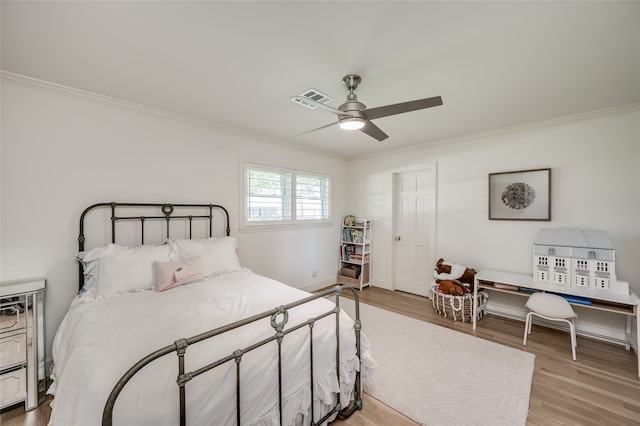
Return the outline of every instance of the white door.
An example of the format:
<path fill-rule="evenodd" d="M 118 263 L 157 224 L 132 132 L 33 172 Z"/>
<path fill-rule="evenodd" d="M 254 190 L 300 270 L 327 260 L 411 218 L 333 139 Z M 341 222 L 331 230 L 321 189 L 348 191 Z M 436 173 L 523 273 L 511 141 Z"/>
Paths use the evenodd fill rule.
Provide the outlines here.
<path fill-rule="evenodd" d="M 430 283 L 433 279 L 435 236 L 435 166 L 431 169 L 422 171 L 397 173 L 394 176 L 394 203 L 395 273 L 395 289 L 423 296 L 428 296 Z"/>

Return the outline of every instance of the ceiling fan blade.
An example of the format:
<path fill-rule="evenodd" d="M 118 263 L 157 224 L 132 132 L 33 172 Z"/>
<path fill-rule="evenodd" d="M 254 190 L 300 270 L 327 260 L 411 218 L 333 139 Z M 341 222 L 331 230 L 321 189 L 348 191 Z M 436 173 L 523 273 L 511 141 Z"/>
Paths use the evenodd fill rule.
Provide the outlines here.
<path fill-rule="evenodd" d="M 382 141 L 388 138 L 388 135 L 386 134 L 378 127 L 370 121 L 366 120 L 364 127 L 359 130 L 363 132 L 379 141 Z"/>
<path fill-rule="evenodd" d="M 332 126 L 338 124 L 337 122 L 333 122 L 326 125 L 306 131 L 302 133 L 292 136 L 292 138 L 294 138 L 319 130 Z"/>
<path fill-rule="evenodd" d="M 367 109 L 362 111 L 368 120 L 399 114 L 421 109 L 443 105 L 442 98 L 439 96 L 435 97 L 412 101 L 390 105 Z"/>
<path fill-rule="evenodd" d="M 328 105 L 316 102 L 306 97 L 302 96 L 291 96 L 291 99 L 303 103 L 310 104 L 320 109 L 333 113 L 337 115 L 349 115 L 349 114 L 332 107 Z"/>

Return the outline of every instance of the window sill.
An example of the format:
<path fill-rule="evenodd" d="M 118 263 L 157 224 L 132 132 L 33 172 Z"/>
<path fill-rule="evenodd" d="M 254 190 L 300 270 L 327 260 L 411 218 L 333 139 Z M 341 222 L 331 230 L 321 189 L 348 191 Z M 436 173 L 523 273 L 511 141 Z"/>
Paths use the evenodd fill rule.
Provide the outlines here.
<path fill-rule="evenodd" d="M 323 220 L 321 221 L 314 221 L 293 223 L 281 224 L 267 224 L 245 225 L 239 227 L 238 230 L 240 233 L 255 232 L 264 232 L 273 231 L 292 230 L 305 228 L 322 227 L 330 227 L 334 225 L 331 221 L 327 220 Z"/>

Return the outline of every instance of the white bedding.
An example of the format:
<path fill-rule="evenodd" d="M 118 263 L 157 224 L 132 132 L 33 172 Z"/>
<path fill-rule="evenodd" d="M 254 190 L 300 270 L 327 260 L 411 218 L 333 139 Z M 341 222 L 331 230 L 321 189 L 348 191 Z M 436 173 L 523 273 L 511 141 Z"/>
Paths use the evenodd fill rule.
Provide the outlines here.
<path fill-rule="evenodd" d="M 103 408 L 112 387 L 132 365 L 146 355 L 183 337 L 189 337 L 305 297 L 307 293 L 245 270 L 221 275 L 164 292 L 146 291 L 127 293 L 95 301 L 74 300 L 58 330 L 53 344 L 54 382 L 49 392 L 55 395 L 49 426 L 88 426 L 101 424 Z M 115 404 L 113 425 L 174 425 L 179 423 L 177 375 L 177 356 L 173 352 L 147 366 L 128 383 Z M 241 358 L 241 420 L 243 425 L 279 425 L 278 407 L 277 344 L 273 342 Z M 230 425 L 236 422 L 235 385 L 235 361 L 193 379 L 187 386 L 187 425 Z M 304 418 L 304 424 L 309 424 L 310 384 L 308 326 L 283 338 L 283 424 L 292 424 Z M 331 316 L 314 325 L 314 378 L 316 398 L 316 421 L 332 400 L 332 395 L 339 389 L 335 372 L 335 315 Z M 274 333 L 268 319 L 188 347 L 185 357 L 186 371 L 191 371 L 231 353 Z M 343 312 L 340 316 L 340 370 L 343 407 L 348 404 L 358 367 L 352 320 Z M 290 310 L 288 326 L 297 324 L 332 308 L 332 302 L 320 298 L 304 307 Z M 374 364 L 366 337 L 362 335 L 362 372 L 365 382 Z"/>

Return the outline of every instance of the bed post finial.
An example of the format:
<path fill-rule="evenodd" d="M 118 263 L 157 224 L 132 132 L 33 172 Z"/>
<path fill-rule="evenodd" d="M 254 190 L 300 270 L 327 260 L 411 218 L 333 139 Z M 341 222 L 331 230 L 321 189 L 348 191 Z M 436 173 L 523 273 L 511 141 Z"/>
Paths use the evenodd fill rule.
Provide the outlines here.
<path fill-rule="evenodd" d="M 166 221 L 166 228 L 167 238 L 170 238 L 170 217 L 174 210 L 174 206 L 168 203 L 163 205 L 162 204 L 161 210 L 164 215 L 165 215 Z"/>

